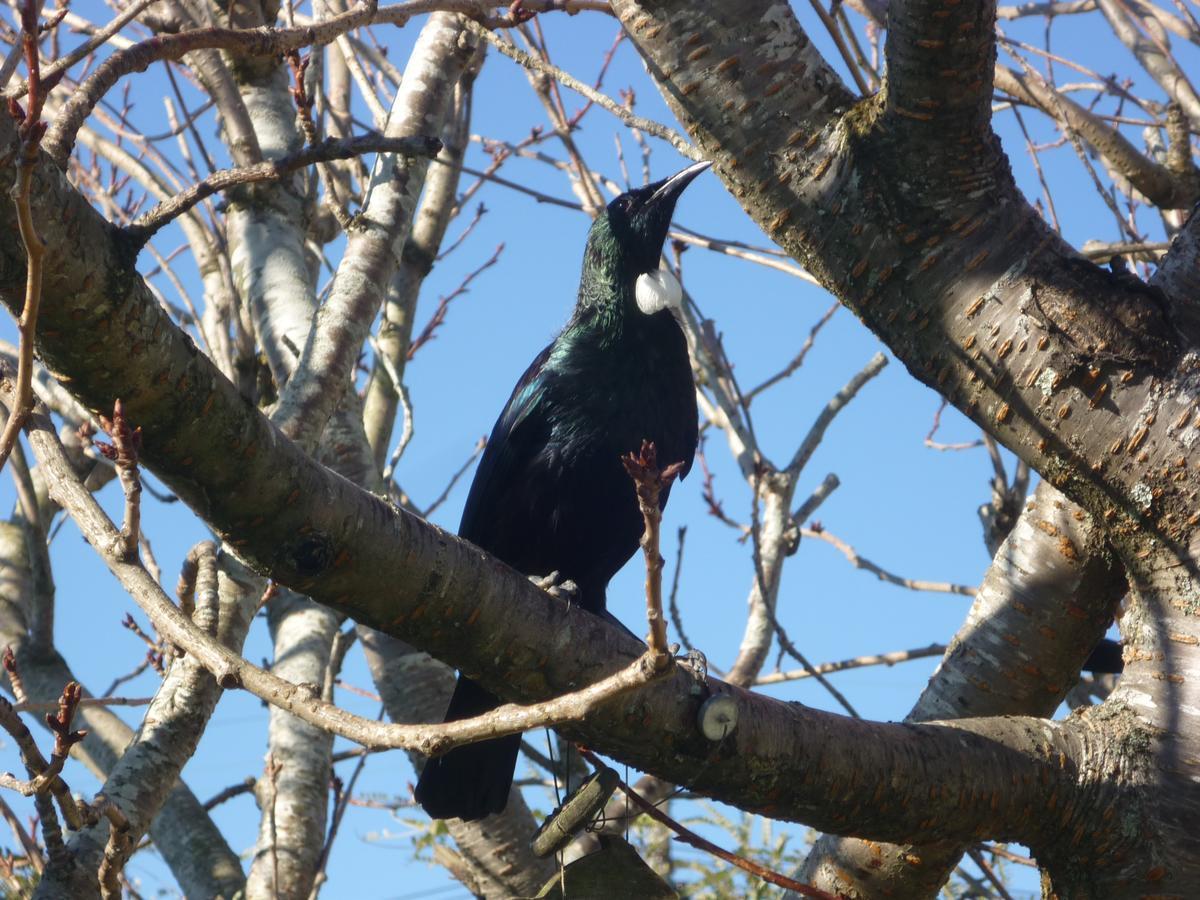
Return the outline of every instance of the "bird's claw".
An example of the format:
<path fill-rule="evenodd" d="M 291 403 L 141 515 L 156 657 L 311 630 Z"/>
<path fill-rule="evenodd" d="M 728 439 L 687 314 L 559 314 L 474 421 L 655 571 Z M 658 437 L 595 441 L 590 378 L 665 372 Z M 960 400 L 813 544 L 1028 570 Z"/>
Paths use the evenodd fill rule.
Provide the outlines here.
<path fill-rule="evenodd" d="M 578 600 L 579 588 L 573 580 L 563 579 L 560 572 L 556 570 L 544 576 L 528 576 L 530 582 L 552 596 L 569 604 Z"/>

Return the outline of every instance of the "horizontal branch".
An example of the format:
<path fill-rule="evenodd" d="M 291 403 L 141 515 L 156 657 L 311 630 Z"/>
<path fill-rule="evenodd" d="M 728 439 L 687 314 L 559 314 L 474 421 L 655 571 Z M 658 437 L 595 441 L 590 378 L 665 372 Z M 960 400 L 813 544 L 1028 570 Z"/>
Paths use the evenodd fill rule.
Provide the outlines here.
<path fill-rule="evenodd" d="M 239 185 L 278 180 L 300 169 L 316 163 L 357 157 L 367 153 L 394 153 L 406 156 L 432 157 L 441 150 L 441 141 L 434 137 L 391 137 L 375 134 L 368 134 L 345 139 L 328 138 L 306 146 L 292 154 L 253 165 L 216 171 L 172 197 L 158 204 L 135 220 L 124 230 L 139 245 L 143 245 L 161 228 L 213 194 Z"/>
<path fill-rule="evenodd" d="M 694 674 L 676 670 L 651 684 L 648 657 L 622 666 L 637 645 L 626 633 L 601 619 L 550 598 L 517 573 L 480 558 L 478 551 L 446 534 L 438 537 L 446 567 L 439 581 L 438 615 L 419 615 L 435 599 L 427 590 L 396 590 L 416 561 L 393 540 L 377 555 L 392 562 L 377 568 L 370 559 L 333 580 L 387 578 L 393 590 L 363 587 L 352 595 L 373 605 L 355 610 L 372 624 L 421 641 L 448 656 L 509 696 L 550 691 L 564 681 L 590 681 L 589 673 L 605 673 L 603 681 L 575 696 L 532 709 L 507 706 L 480 720 L 441 726 L 393 726 L 359 718 L 317 699 L 313 690 L 281 681 L 216 644 L 175 607 L 141 565 L 112 552 L 117 529 L 69 471 L 50 422 L 40 414 L 31 422 L 30 439 L 49 477 L 56 500 L 70 512 L 111 569 L 148 613 L 165 640 L 184 647 L 227 688 L 243 686 L 298 716 L 368 745 L 408 746 L 431 754 L 464 741 L 522 730 L 542 721 L 574 722 L 565 729 L 590 745 L 700 791 L 773 815 L 809 821 L 826 830 L 848 829 L 885 839 L 903 834 L 920 824 L 933 833 L 938 804 L 903 797 L 925 783 L 923 772 L 911 771 L 912 778 L 893 778 L 907 766 L 963 774 L 946 780 L 942 807 L 949 836 L 983 830 L 997 838 L 1032 840 L 1039 826 L 1026 815 L 1028 799 L 1008 789 L 1014 774 L 1034 786 L 1049 778 L 1069 792 L 1072 778 L 1059 769 L 1059 752 L 1075 753 L 1076 735 L 1016 720 L 974 720 L 966 726 L 910 726 L 862 723 L 743 692 L 710 678 L 701 692 L 729 693 L 741 710 L 734 738 L 714 746 L 698 732 Z M 829 809 L 827 788 L 799 775 L 819 770 L 832 754 L 845 763 L 827 768 L 830 780 L 862 772 L 877 772 L 882 781 L 866 780 Z M 450 617 L 504 643 L 508 654 L 496 657 L 487 640 L 467 640 L 440 625 Z M 536 658 L 548 644 L 565 640 L 584 650 L 564 658 Z M 752 777 L 752 758 L 773 759 L 771 778 Z M 437 530 L 393 509 L 392 516 L 433 537 Z M 661 723 L 662 740 L 645 742 L 646 721 Z M 918 759 L 904 749 L 915 739 L 925 748 Z M 903 812 L 879 801 L 879 790 L 894 798 Z M 323 597 L 323 579 L 315 579 L 306 588 Z M 376 498 L 362 495 L 376 509 L 386 509 Z M 631 688 L 628 698 L 602 699 Z M 1008 799 L 997 812 L 995 799 L 1003 793 Z M 963 813 L 963 790 L 973 798 Z M 3 381 L 0 392 L 11 392 L 11 380 Z"/>
<path fill-rule="evenodd" d="M 368 747 L 405 748 L 428 756 L 439 755 L 457 746 L 537 728 L 582 721 L 595 706 L 652 681 L 668 672 L 654 649 L 613 674 L 585 688 L 530 707 L 507 704 L 478 717 L 436 725 L 391 724 L 357 716 L 321 699 L 313 688 L 293 684 L 251 663 L 206 633 L 169 599 L 158 583 L 136 559 L 120 551 L 121 533 L 74 473 L 50 421 L 42 409 L 26 429 L 50 487 L 51 495 L 76 522 L 82 533 L 153 623 L 158 634 L 207 669 L 224 689 L 243 688 L 266 701 L 318 727 Z M 11 401 L 11 383 L 7 378 L 0 383 L 0 401 Z M 8 705 L 0 699 L 0 713 Z M 41 790 L 40 782 L 29 791 Z M 48 779 L 58 772 L 47 772 Z"/>

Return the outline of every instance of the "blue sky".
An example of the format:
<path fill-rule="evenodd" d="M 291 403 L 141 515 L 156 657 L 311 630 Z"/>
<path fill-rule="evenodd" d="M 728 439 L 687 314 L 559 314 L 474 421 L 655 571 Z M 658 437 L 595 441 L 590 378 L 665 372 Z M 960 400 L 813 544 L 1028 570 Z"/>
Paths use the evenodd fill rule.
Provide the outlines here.
<path fill-rule="evenodd" d="M 451 307 L 447 323 L 407 368 L 417 430 L 396 477 L 420 506 L 434 498 L 491 425 L 524 367 L 565 321 L 572 305 L 587 222 L 582 215 L 488 184 L 476 196 L 489 210 L 462 246 L 430 274 L 418 309 L 418 328 L 442 296 L 504 243 L 504 254 Z M 977 584 L 988 562 L 975 509 L 988 499 L 991 469 L 983 450 L 941 454 L 922 446 L 940 400 L 893 361 L 838 418 L 806 470 L 799 498 L 834 471 L 843 484 L 817 513 L 826 527 L 878 564 L 912 578 Z M 806 540 L 786 567 L 778 614 L 794 642 L 815 663 L 948 641 L 966 614 L 969 597 L 907 592 L 854 569 L 830 546 Z M 789 276 L 693 248 L 684 257 L 685 284 L 721 332 L 741 385 L 755 385 L 785 365 L 831 300 L 823 291 Z M 718 669 L 732 662 L 741 634 L 753 563 L 736 534 L 706 513 L 698 470 L 673 492 L 663 533 L 689 527 L 679 594 L 687 634 Z M 57 646 L 93 692 L 133 667 L 144 649 L 119 623 L 134 607 L 68 522 L 51 546 L 58 586 Z M 332 856 L 324 897 L 467 897 L 437 866 L 414 861 L 406 821 L 379 810 L 350 809 Z M 881 346 L 853 315 L 841 309 L 824 330 L 802 370 L 753 404 L 755 423 L 764 452 L 778 464 L 788 460 L 820 408 Z M 257 699 L 237 691 L 224 696 L 184 778 L 202 799 L 262 769 L 266 715 Z M 516 142 L 546 118 L 523 73 L 513 62 L 492 52 L 475 90 L 473 133 Z M 1119 236 L 1068 144 L 1042 156 L 1066 236 L 1074 243 Z M 864 716 L 884 720 L 903 718 L 935 665 L 929 660 L 832 676 Z M 1116 64 L 1148 97 L 1159 95 L 1111 37 L 1099 13 L 1060 19 L 1052 33 L 1054 51 L 1108 74 Z M 619 27 L 613 19 L 589 15 L 543 17 L 555 62 L 591 82 Z M 769 244 L 711 174 L 691 186 L 678 207 L 677 222 L 714 237 Z M 146 500 L 143 523 L 170 589 L 189 546 L 207 533 L 185 509 Z M 617 121 L 595 108 L 576 138 L 590 165 L 620 181 L 614 142 L 620 140 L 632 171 L 638 172 L 638 148 Z M 672 121 L 628 42 L 619 48 L 604 85 L 607 93 L 633 85 L 640 115 Z M 749 495 L 719 434 L 705 445 L 718 494 L 731 517 L 749 520 Z M 413 775 L 401 753 L 371 758 L 359 786 L 365 793 L 404 794 Z M 635 561 L 610 585 L 609 607 L 637 632 L 643 627 L 642 571 Z M 131 82 L 132 119 L 151 131 L 163 131 L 161 67 Z M 252 849 L 259 817 L 245 795 L 213 813 L 236 850 Z M 1031 197 L 1041 192 L 1010 112 L 995 118 L 1019 181 Z M 565 176 L 539 162 L 515 160 L 502 174 L 570 200 Z M 144 852 L 127 869 L 149 895 L 174 884 L 159 860 Z M 776 696 L 828 709 L 836 708 L 819 684 L 804 681 L 769 689 Z M 404 29 L 379 32 L 394 62 L 401 65 L 421 23 L 418 19 Z M 971 441 L 978 433 L 963 417 L 947 410 L 939 437 L 946 441 Z M 685 164 L 666 144 L 653 142 L 652 177 L 663 177 Z M 433 518 L 444 527 L 455 528 L 467 488 L 464 480 Z M 252 630 L 244 653 L 255 662 L 271 656 L 264 622 Z M 1045 36 L 1041 19 L 1005 25 L 1010 35 L 1041 45 Z M 342 676 L 353 685 L 371 687 L 360 654 L 352 652 Z M 828 59 L 837 60 L 806 3 L 797 12 Z M 74 763 L 65 773 L 74 790 L 89 793 L 98 786 Z M 376 715 L 376 704 L 342 691 L 338 701 L 364 715 Z M 124 688 L 126 695 L 148 695 L 158 680 L 151 672 Z M 1036 140 L 1053 140 L 1053 132 L 1038 115 L 1025 113 Z M 2 736 L 0 767 L 20 771 L 12 742 Z M 114 484 L 102 499 L 117 516 L 121 499 Z M 467 163 L 482 169 L 487 157 L 473 144 Z M 1026 878 L 1014 883 L 1033 896 L 1037 885 Z M 564 88 L 569 111 L 583 102 Z M 11 502 L 12 488 L 4 480 L 0 500 Z M 673 540 L 668 543 L 668 576 L 674 568 Z M 560 148 L 551 141 L 541 149 L 561 158 Z M 207 139 L 214 131 L 210 118 L 199 126 Z M 543 810 L 552 805 L 544 795 L 532 801 Z M 1185 65 L 1195 62 L 1193 48 L 1182 54 Z M 133 725 L 137 712 L 117 710 Z M 449 227 L 454 238 L 466 222 Z"/>

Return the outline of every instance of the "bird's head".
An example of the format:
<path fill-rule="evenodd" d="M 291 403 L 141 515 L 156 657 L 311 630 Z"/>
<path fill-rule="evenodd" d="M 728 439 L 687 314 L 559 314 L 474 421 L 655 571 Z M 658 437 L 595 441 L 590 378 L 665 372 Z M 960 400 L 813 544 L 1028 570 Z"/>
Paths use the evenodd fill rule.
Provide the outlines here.
<path fill-rule="evenodd" d="M 712 163 L 705 161 L 696 163 L 665 179 L 625 192 L 611 201 L 593 225 L 593 231 L 606 231 L 617 244 L 621 253 L 639 274 L 657 269 L 665 240 L 678 198 L 689 184 Z"/>
<path fill-rule="evenodd" d="M 662 249 L 678 198 L 686 187 L 702 172 L 710 166 L 710 162 L 698 162 L 665 179 L 626 192 L 615 198 L 595 219 L 590 230 L 585 258 L 584 294 L 580 301 L 587 302 L 594 298 L 585 296 L 589 288 L 599 288 L 596 280 L 610 283 L 614 281 L 637 287 L 639 307 L 645 312 L 652 311 L 644 306 L 641 295 L 649 290 L 653 293 L 656 289 Z M 659 308 L 666 305 L 652 299 L 650 304 Z"/>

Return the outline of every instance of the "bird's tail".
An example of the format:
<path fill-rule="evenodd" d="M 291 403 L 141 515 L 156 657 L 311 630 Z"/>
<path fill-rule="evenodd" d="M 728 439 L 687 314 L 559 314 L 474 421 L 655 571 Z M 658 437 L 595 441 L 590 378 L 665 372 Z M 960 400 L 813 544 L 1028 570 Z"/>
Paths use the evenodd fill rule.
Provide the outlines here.
<path fill-rule="evenodd" d="M 441 756 L 428 761 L 416 785 L 415 797 L 427 814 L 435 819 L 458 818 L 470 821 L 502 811 L 505 807 L 513 779 L 520 743 L 520 734 L 458 747 Z M 500 700 L 475 682 L 460 674 L 444 720 L 455 721 L 486 713 L 500 705 Z"/>

